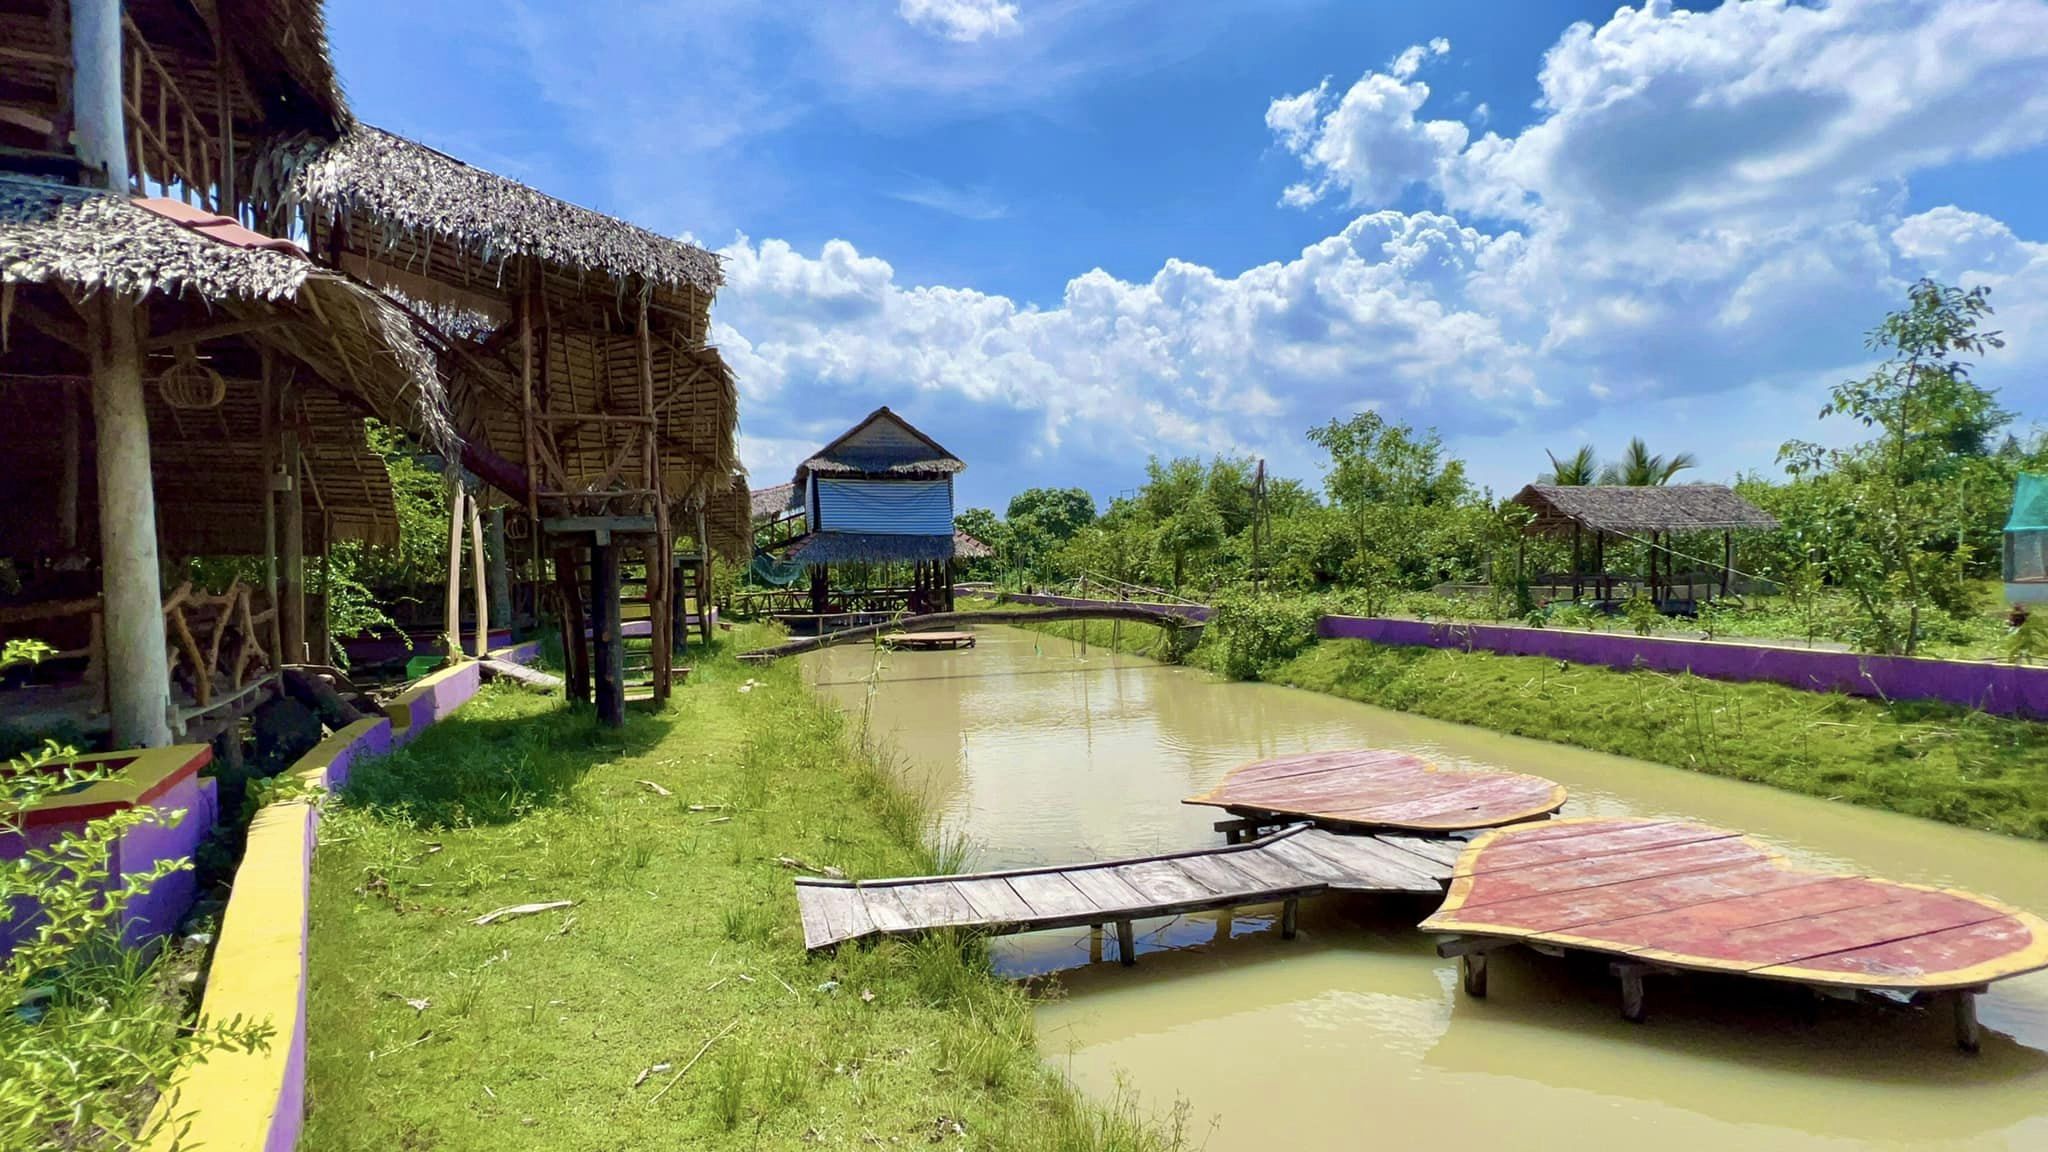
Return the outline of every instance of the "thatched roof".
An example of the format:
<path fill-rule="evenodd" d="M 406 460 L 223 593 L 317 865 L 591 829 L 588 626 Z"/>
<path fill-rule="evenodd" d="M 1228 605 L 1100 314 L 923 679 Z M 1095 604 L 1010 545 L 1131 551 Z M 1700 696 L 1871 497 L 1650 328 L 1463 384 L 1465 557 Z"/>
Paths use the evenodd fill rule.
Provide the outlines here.
<path fill-rule="evenodd" d="M 1775 529 L 1780 522 L 1723 484 L 1689 484 L 1645 487 L 1612 485 L 1584 486 L 1528 485 L 1512 499 L 1537 513 L 1528 530 L 1545 534 L 1569 530 L 1573 524 L 1589 530 L 1628 534 L 1648 532 L 1677 532 L 1734 529 Z"/>
<path fill-rule="evenodd" d="M 797 467 L 794 483 L 800 487 L 808 473 L 863 476 L 930 476 L 957 473 L 965 468 L 964 462 L 884 405 L 876 410 Z"/>
<path fill-rule="evenodd" d="M 751 520 L 758 521 L 776 519 L 799 506 L 795 484 L 784 483 L 760 489 L 752 490 L 750 494 Z"/>
<path fill-rule="evenodd" d="M 353 397 L 359 407 L 445 451 L 453 442 L 453 427 L 433 358 L 404 315 L 378 293 L 328 272 L 229 221 L 92 190 L 0 177 L 0 284 L 56 288 L 75 294 L 106 291 L 181 305 L 194 326 L 227 321 L 269 322 L 243 336 L 310 365 L 335 391 Z"/>
<path fill-rule="evenodd" d="M 982 559 L 994 555 L 993 549 L 981 540 L 963 531 L 956 529 L 953 535 L 954 541 L 954 558 L 959 559 Z"/>
<path fill-rule="evenodd" d="M 955 553 L 955 535 L 922 535 L 813 532 L 796 539 L 783 557 L 784 562 L 827 566 L 846 563 L 905 563 L 950 559 Z"/>
<path fill-rule="evenodd" d="M 410 140 L 360 124 L 298 171 L 290 197 L 327 218 L 343 216 L 361 244 L 363 232 L 384 232 L 387 247 L 402 239 L 421 239 L 465 251 L 500 269 L 514 257 L 527 257 L 573 272 L 596 272 L 622 281 L 636 277 L 650 284 L 714 293 L 723 280 L 717 257 L 706 250 L 553 197 Z"/>
<path fill-rule="evenodd" d="M 708 544 L 715 555 L 737 564 L 745 564 L 752 555 L 753 544 L 751 505 L 745 472 L 734 473 L 730 487 L 711 493 L 705 507 Z"/>

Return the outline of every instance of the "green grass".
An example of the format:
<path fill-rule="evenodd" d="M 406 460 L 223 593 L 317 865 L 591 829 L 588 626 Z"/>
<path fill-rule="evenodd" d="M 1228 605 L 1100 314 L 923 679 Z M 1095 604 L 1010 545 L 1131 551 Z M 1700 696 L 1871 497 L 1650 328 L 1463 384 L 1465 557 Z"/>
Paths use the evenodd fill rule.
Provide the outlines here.
<path fill-rule="evenodd" d="M 1163 628 L 1149 624 L 1103 620 L 1070 620 L 1045 623 L 1020 622 L 1015 626 L 1064 641 L 1077 652 L 1083 640 L 1092 648 L 1111 649 L 1169 663 L 1185 663 L 1208 668 L 1212 645 L 1200 644 L 1175 650 L 1173 634 Z M 998 605 L 977 599 L 971 603 L 975 611 L 1009 611 L 1022 615 L 1041 610 L 1039 605 L 1011 601 Z"/>
<path fill-rule="evenodd" d="M 995 1149 L 1142 1150 L 1178 1147 L 1174 1115 L 1156 1119 L 1128 1097 L 1087 1102 L 1038 1058 L 1026 993 L 994 976 L 977 941 L 943 937 L 806 957 L 786 858 L 862 876 L 923 872 L 943 864 L 926 845 L 924 815 L 874 762 L 856 753 L 841 718 L 800 683 L 794 662 L 743 668 L 727 654 L 766 637 L 740 632 L 730 649 L 704 659 L 664 713 L 633 710 L 623 732 L 599 729 L 584 711 L 511 689 L 491 689 L 400 754 L 362 766 L 324 816 L 314 879 L 308 1147 L 330 1152 L 363 1149 L 855 1148 L 928 1143 Z M 507 904 L 573 899 L 575 907 L 482 926 L 469 920 Z"/>
<path fill-rule="evenodd" d="M 2004 719 L 1944 705 L 1881 702 L 1765 684 L 1732 684 L 1681 675 L 1564 665 L 1551 659 L 1374 645 L 1363 641 L 1321 641 L 1297 657 L 1264 672 L 1266 680 L 1446 720 L 1767 784 L 1793 791 L 2019 836 L 2048 839 L 2048 724 Z"/>

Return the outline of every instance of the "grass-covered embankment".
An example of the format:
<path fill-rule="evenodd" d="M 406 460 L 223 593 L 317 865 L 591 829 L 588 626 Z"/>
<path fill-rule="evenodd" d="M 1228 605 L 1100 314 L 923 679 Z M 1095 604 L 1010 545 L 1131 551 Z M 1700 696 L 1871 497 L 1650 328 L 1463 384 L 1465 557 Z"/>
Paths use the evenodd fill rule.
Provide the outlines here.
<path fill-rule="evenodd" d="M 933 1143 L 1002 1149 L 1149 1149 L 1169 1146 L 1124 1103 L 1108 1111 L 1083 1101 L 1039 1060 L 1025 993 L 990 974 L 979 947 L 945 939 L 805 957 L 787 860 L 865 876 L 933 870 L 921 813 L 850 740 L 841 716 L 803 687 L 793 660 L 751 669 L 723 654 L 704 661 L 662 714 L 633 710 L 623 732 L 607 731 L 555 700 L 492 689 L 393 758 L 362 766 L 323 819 L 314 888 L 308 1149 L 852 1148 Z M 574 907 L 480 926 L 472 919 L 506 905 L 563 899 Z"/>
<path fill-rule="evenodd" d="M 1875 701 L 1764 684 L 1734 684 L 1681 675 L 1566 665 L 1552 659 L 1376 645 L 1363 641 L 1325 639 L 1264 670 L 1262 679 L 1454 722 L 1763 783 L 1794 791 L 2015 835 L 2048 839 L 2048 724 L 2009 720 L 1944 705 Z"/>

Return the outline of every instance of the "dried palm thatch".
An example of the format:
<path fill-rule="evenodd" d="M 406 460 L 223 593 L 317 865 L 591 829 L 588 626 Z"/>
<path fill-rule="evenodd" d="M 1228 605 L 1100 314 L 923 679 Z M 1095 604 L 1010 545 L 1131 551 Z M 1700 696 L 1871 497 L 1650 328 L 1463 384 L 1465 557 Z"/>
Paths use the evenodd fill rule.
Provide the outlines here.
<path fill-rule="evenodd" d="M 1569 533 L 1574 525 L 1586 530 L 1615 533 L 1711 531 L 1739 529 L 1776 529 L 1780 522 L 1727 487 L 1716 483 L 1643 487 L 1611 485 L 1589 486 L 1526 485 L 1512 500 L 1536 513 L 1527 530 L 1532 533 Z"/>
<path fill-rule="evenodd" d="M 994 555 L 993 549 L 978 538 L 956 528 L 954 535 L 954 558 L 963 560 L 982 559 Z"/>
<path fill-rule="evenodd" d="M 750 492 L 751 518 L 756 521 L 775 520 L 797 507 L 796 486 L 790 482 L 762 488 Z"/>
<path fill-rule="evenodd" d="M 850 476 L 931 476 L 951 474 L 964 470 L 964 462 L 884 405 L 799 465 L 794 483 L 801 488 L 808 473 Z"/>
<path fill-rule="evenodd" d="M 752 507 L 745 472 L 734 473 L 729 487 L 712 493 L 705 507 L 705 516 L 709 547 L 717 555 L 734 563 L 744 563 L 750 558 L 752 551 Z"/>
<path fill-rule="evenodd" d="M 702 249 L 558 199 L 415 142 L 360 124 L 299 171 L 289 197 L 322 221 L 340 220 L 354 244 L 376 251 L 404 251 L 407 242 L 418 246 L 419 262 L 428 265 L 468 257 L 499 273 L 482 281 L 502 281 L 504 268 L 515 258 L 527 257 L 580 275 L 595 272 L 624 284 L 630 281 L 713 294 L 723 281 L 717 257 Z"/>
<path fill-rule="evenodd" d="M 0 281 L 11 295 L 20 286 L 55 288 L 77 297 L 104 291 L 169 304 L 173 338 L 181 322 L 196 330 L 226 321 L 242 321 L 246 338 L 302 362 L 358 408 L 409 431 L 438 450 L 450 450 L 455 431 L 434 360 L 404 315 L 376 292 L 314 266 L 302 256 L 228 241 L 196 231 L 126 198 L 92 190 L 0 177 Z"/>

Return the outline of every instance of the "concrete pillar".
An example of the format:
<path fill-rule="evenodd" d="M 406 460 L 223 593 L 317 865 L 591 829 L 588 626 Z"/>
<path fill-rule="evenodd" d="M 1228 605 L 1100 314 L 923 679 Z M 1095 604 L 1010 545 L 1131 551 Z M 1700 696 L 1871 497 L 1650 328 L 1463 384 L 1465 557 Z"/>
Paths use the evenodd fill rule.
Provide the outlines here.
<path fill-rule="evenodd" d="M 96 441 L 107 685 L 113 747 L 161 747 L 172 740 L 168 712 L 171 702 L 147 415 L 142 384 L 142 308 L 130 300 L 103 292 L 82 306 L 88 327 Z"/>

